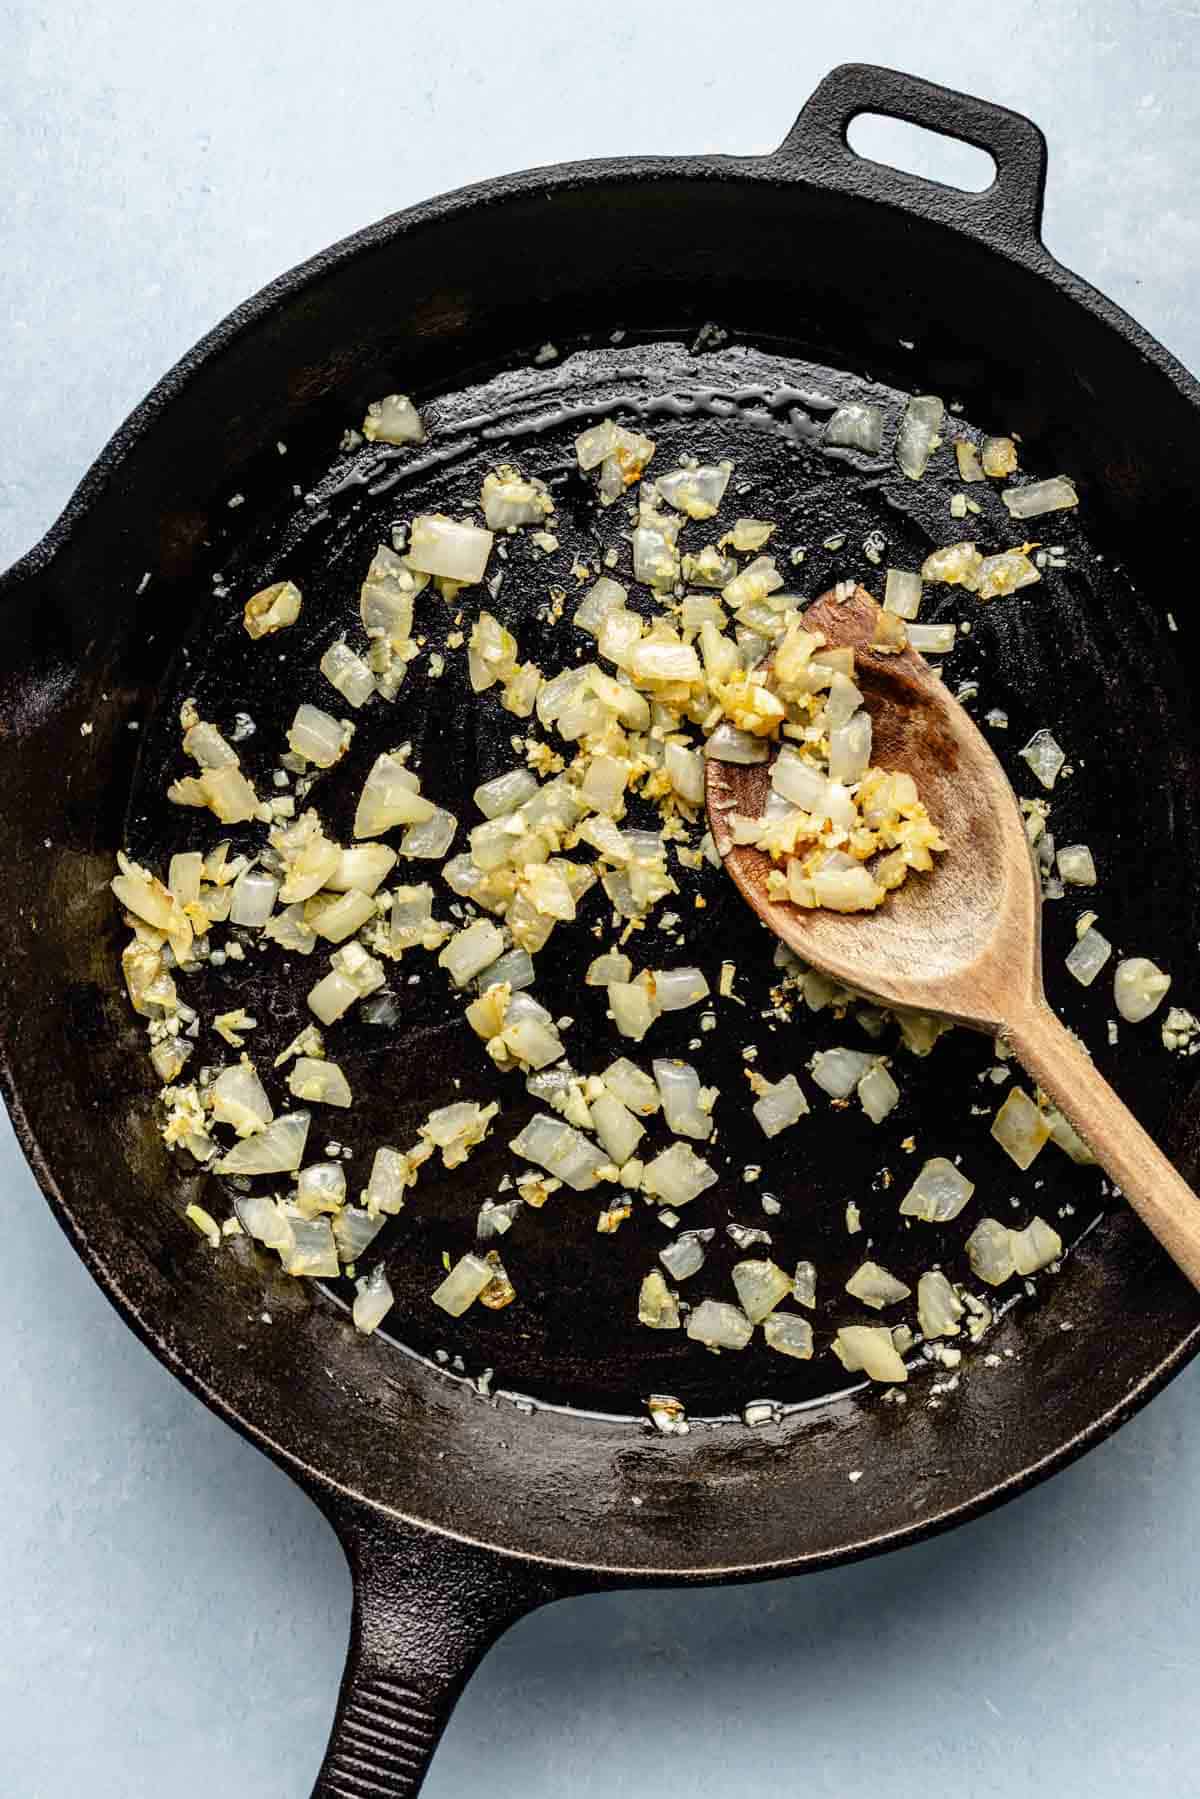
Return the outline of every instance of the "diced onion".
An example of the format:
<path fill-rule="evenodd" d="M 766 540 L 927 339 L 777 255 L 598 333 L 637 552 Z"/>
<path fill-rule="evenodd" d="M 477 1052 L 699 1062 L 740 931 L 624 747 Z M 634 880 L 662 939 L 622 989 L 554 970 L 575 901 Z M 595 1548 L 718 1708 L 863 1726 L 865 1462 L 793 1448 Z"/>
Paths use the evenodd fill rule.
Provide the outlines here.
<path fill-rule="evenodd" d="M 479 501 L 489 530 L 497 531 L 530 524 L 541 524 L 553 510 L 553 502 L 542 481 L 525 478 L 516 467 L 506 464 L 488 473 L 483 482 Z"/>
<path fill-rule="evenodd" d="M 1057 848 L 1056 861 L 1059 876 L 1065 883 L 1082 886 L 1094 886 L 1098 877 L 1091 849 L 1087 845 L 1079 844 Z"/>
<path fill-rule="evenodd" d="M 753 1114 L 765 1136 L 772 1138 L 793 1125 L 810 1110 L 807 1100 L 794 1074 L 789 1074 L 777 1083 L 766 1086 L 752 1106 Z"/>
<path fill-rule="evenodd" d="M 1158 1008 L 1170 987 L 1172 979 L 1145 957 L 1125 958 L 1117 964 L 1114 979 L 1114 998 L 1117 1010 L 1126 1022 L 1137 1023 L 1148 1017 Z"/>
<path fill-rule="evenodd" d="M 689 1338 L 702 1344 L 711 1350 L 743 1350 L 750 1341 L 755 1328 L 738 1306 L 710 1299 L 702 1302 L 688 1316 L 686 1330 Z"/>
<path fill-rule="evenodd" d="M 223 1071 L 213 1083 L 210 1094 L 214 1121 L 231 1124 L 240 1138 L 246 1138 L 263 1131 L 273 1118 L 273 1109 L 256 1071 L 249 1062 L 243 1062 Z"/>
<path fill-rule="evenodd" d="M 987 1284 L 997 1286 L 1008 1280 L 1016 1272 L 1013 1250 L 1013 1232 L 994 1218 L 983 1218 L 966 1241 L 966 1251 L 972 1271 Z"/>
<path fill-rule="evenodd" d="M 705 1140 L 712 1134 L 713 1121 L 710 1113 L 702 1109 L 700 1102 L 702 1090 L 699 1075 L 693 1067 L 681 1061 L 662 1058 L 652 1062 L 653 1072 L 661 1099 L 664 1121 L 673 1135 Z"/>
<path fill-rule="evenodd" d="M 633 1155 L 646 1129 L 627 1107 L 611 1093 L 606 1091 L 591 1101 L 590 1111 L 596 1135 L 610 1160 L 618 1166 L 623 1166 Z"/>
<path fill-rule="evenodd" d="M 386 845 L 367 843 L 340 850 L 336 867 L 323 883 L 330 891 L 339 893 L 354 890 L 372 896 L 394 867 L 397 860 L 396 852 Z"/>
<path fill-rule="evenodd" d="M 697 805 L 703 804 L 705 796 L 704 758 L 700 752 L 676 743 L 668 743 L 665 748 L 664 765 L 673 788 L 680 797 L 689 803 Z"/>
<path fill-rule="evenodd" d="M 736 1263 L 732 1270 L 732 1278 L 740 1306 L 753 1325 L 762 1323 L 781 1301 L 792 1295 L 792 1282 L 782 1268 L 769 1259 L 750 1259 Z"/>
<path fill-rule="evenodd" d="M 370 1334 L 377 1328 L 394 1304 L 394 1295 L 384 1269 L 381 1264 L 367 1276 L 356 1280 L 356 1295 L 352 1309 L 352 1317 L 355 1329 L 364 1334 Z M 337 1234 L 337 1221 L 334 1227 L 335 1238 Z"/>
<path fill-rule="evenodd" d="M 689 1203 L 718 1180 L 716 1172 L 685 1143 L 677 1141 L 646 1165 L 643 1174 L 643 1190 L 664 1205 L 675 1207 Z"/>
<path fill-rule="evenodd" d="M 636 1042 L 641 1041 L 659 1012 L 648 987 L 638 982 L 610 984 L 607 989 L 610 1011 L 618 1032 Z"/>
<path fill-rule="evenodd" d="M 660 1012 L 669 1012 L 687 1008 L 700 1002 L 709 996 L 710 988 L 706 977 L 699 968 L 686 966 L 652 971 L 653 996 Z"/>
<path fill-rule="evenodd" d="M 938 441 L 945 410 L 943 401 L 935 396 L 926 395 L 913 397 L 908 401 L 898 432 L 895 449 L 895 458 L 902 472 L 911 479 L 919 480 L 924 474 L 933 450 Z"/>
<path fill-rule="evenodd" d="M 689 1231 L 683 1233 L 659 1252 L 659 1259 L 674 1280 L 689 1279 L 703 1267 L 706 1258 L 705 1243 L 711 1238 L 712 1232 Z"/>
<path fill-rule="evenodd" d="M 311 1219 L 323 1213 L 336 1213 L 344 1206 L 346 1195 L 346 1181 L 345 1170 L 340 1162 L 319 1162 L 301 1169 L 298 1176 L 295 1203 L 297 1208 L 305 1218 Z"/>
<path fill-rule="evenodd" d="M 981 463 L 979 450 L 975 443 L 959 438 L 954 445 L 959 477 L 965 483 L 970 484 L 984 481 L 986 477 Z"/>
<path fill-rule="evenodd" d="M 851 448 L 873 455 L 878 452 L 882 443 L 883 415 L 882 409 L 873 405 L 853 401 L 838 407 L 829 419 L 824 436 L 825 447 Z"/>
<path fill-rule="evenodd" d="M 916 572 L 892 568 L 886 571 L 884 609 L 908 621 L 918 617 L 923 592 L 922 576 Z"/>
<path fill-rule="evenodd" d="M 1080 501 L 1072 481 L 1065 477 L 1055 477 L 1043 481 L 1005 490 L 1001 496 L 1012 518 L 1022 520 L 1076 507 Z"/>
<path fill-rule="evenodd" d="M 633 965 L 629 957 L 621 953 L 612 952 L 604 954 L 594 959 L 589 966 L 585 975 L 585 984 L 589 986 L 607 986 L 614 983 L 627 984 L 632 979 Z"/>
<path fill-rule="evenodd" d="M 560 1120 L 543 1113 L 535 1116 L 511 1144 L 513 1152 L 546 1169 L 577 1191 L 588 1191 L 599 1183 L 602 1169 L 608 1166 L 607 1160 L 582 1133 Z"/>
<path fill-rule="evenodd" d="M 437 808 L 419 793 L 419 780 L 396 754 L 386 753 L 378 757 L 368 774 L 357 806 L 353 830 L 354 838 L 377 837 L 397 825 L 421 824 L 431 819 Z"/>
<path fill-rule="evenodd" d="M 764 738 L 737 728 L 727 723 L 721 723 L 707 739 L 704 748 L 704 755 L 711 759 L 737 765 L 747 766 L 766 762 L 770 756 L 770 746 Z"/>
<path fill-rule="evenodd" d="M 710 518 L 717 512 L 732 473 L 733 463 L 725 462 L 720 465 L 678 469 L 656 479 L 655 483 L 659 496 L 673 507 L 698 520 Z"/>
<path fill-rule="evenodd" d="M 907 1381 L 908 1371 L 894 1344 L 891 1331 L 885 1326 L 847 1326 L 838 1330 L 833 1341 L 833 1350 L 848 1372 L 865 1372 L 872 1381 L 901 1384 Z"/>
<path fill-rule="evenodd" d="M 1028 1169 L 1049 1138 L 1050 1129 L 1043 1115 L 1031 1099 L 1018 1087 L 1013 1087 L 993 1119 L 990 1134 L 1021 1170 Z"/>
<path fill-rule="evenodd" d="M 332 644 L 322 657 L 319 666 L 328 681 L 355 709 L 360 708 L 375 692 L 375 678 L 368 664 L 343 642 L 339 641 Z"/>
<path fill-rule="evenodd" d="M 1112 945 L 1095 927 L 1089 927 L 1072 948 L 1065 959 L 1065 965 L 1068 971 L 1081 985 L 1090 986 L 1112 955 Z"/>
<path fill-rule="evenodd" d="M 1010 1246 L 1016 1274 L 1026 1278 L 1062 1257 L 1063 1245 L 1060 1235 L 1040 1217 L 1034 1217 L 1024 1229 L 1010 1231 Z"/>
<path fill-rule="evenodd" d="M 477 787 L 473 795 L 474 803 L 488 820 L 510 815 L 538 792 L 539 784 L 532 772 L 525 768 L 516 768 Z"/>
<path fill-rule="evenodd" d="M 907 634 L 910 647 L 924 654 L 937 654 L 948 653 L 954 648 L 957 636 L 957 630 L 954 624 L 913 624 L 908 625 Z"/>
<path fill-rule="evenodd" d="M 879 1310 L 902 1301 L 911 1295 L 911 1288 L 877 1263 L 865 1260 L 846 1283 L 845 1291 L 872 1309 Z"/>
<path fill-rule="evenodd" d="M 293 624 L 299 616 L 302 604 L 301 590 L 292 581 L 282 581 L 267 587 L 254 594 L 245 604 L 243 616 L 244 629 L 252 639 L 261 639 Z"/>
<path fill-rule="evenodd" d="M 458 827 L 458 820 L 455 814 L 443 808 L 435 807 L 427 820 L 410 824 L 401 838 L 400 853 L 408 858 L 441 859 L 451 846 Z"/>
<path fill-rule="evenodd" d="M 348 744 L 348 727 L 327 713 L 312 705 L 302 704 L 298 708 L 288 734 L 288 743 L 293 752 L 321 769 L 331 767 L 340 759 Z"/>
<path fill-rule="evenodd" d="M 438 513 L 414 517 L 409 535 L 408 560 L 414 570 L 465 584 L 474 584 L 482 579 L 493 544 L 493 532 L 469 524 L 458 522 Z"/>
<path fill-rule="evenodd" d="M 363 1196 L 370 1212 L 395 1215 L 403 1208 L 405 1191 L 415 1181 L 415 1172 L 408 1157 L 395 1149 L 384 1146 L 376 1151 L 368 1184 Z"/>
<path fill-rule="evenodd" d="M 381 441 L 393 444 L 421 443 L 425 436 L 424 427 L 418 411 L 408 396 L 396 392 L 370 404 L 362 425 L 362 432 L 368 441 Z"/>
<path fill-rule="evenodd" d="M 954 1164 L 944 1157 L 935 1157 L 926 1161 L 900 1205 L 900 1214 L 917 1218 L 931 1224 L 949 1223 L 960 1214 L 974 1192 L 974 1183 L 967 1179 Z"/>
<path fill-rule="evenodd" d="M 844 1099 L 849 1097 L 874 1064 L 875 1058 L 868 1053 L 841 1048 L 816 1053 L 809 1066 L 815 1084 L 833 1099 Z"/>
<path fill-rule="evenodd" d="M 979 589 L 984 559 L 973 542 L 964 541 L 940 548 L 931 553 L 922 564 L 921 575 L 924 581 L 949 585 L 961 585 L 971 593 Z"/>
<path fill-rule="evenodd" d="M 294 1172 L 301 1165 L 310 1123 L 310 1114 L 303 1111 L 278 1116 L 264 1130 L 234 1146 L 215 1166 L 217 1173 L 248 1175 Z"/>
<path fill-rule="evenodd" d="M 919 1326 L 925 1338 L 930 1340 L 959 1334 L 965 1307 L 947 1277 L 939 1271 L 931 1271 L 919 1277 L 917 1289 Z"/>
<path fill-rule="evenodd" d="M 603 1073 L 601 1078 L 606 1088 L 633 1112 L 648 1117 L 659 1110 L 660 1100 L 658 1088 L 654 1080 L 627 1058 L 622 1057 L 614 1061 Z"/>
<path fill-rule="evenodd" d="M 374 900 L 368 895 L 352 890 L 324 903 L 325 895 L 311 901 L 306 917 L 316 934 L 330 942 L 341 943 L 361 928 L 367 921 L 375 916 Z"/>
<path fill-rule="evenodd" d="M 646 1276 L 641 1285 L 638 1304 L 638 1322 L 651 1329 L 678 1329 L 680 1324 L 680 1312 L 677 1297 L 671 1293 L 661 1272 L 655 1268 Z"/>
<path fill-rule="evenodd" d="M 812 1328 L 808 1321 L 797 1315 L 776 1310 L 764 1320 L 763 1327 L 765 1341 L 768 1347 L 779 1353 L 797 1359 L 811 1359 L 813 1352 L 813 1337 Z"/>
<path fill-rule="evenodd" d="M 463 1315 L 480 1296 L 493 1279 L 494 1271 L 487 1259 L 469 1252 L 458 1261 L 430 1296 L 434 1304 L 454 1318 Z"/>
<path fill-rule="evenodd" d="M 476 975 L 496 961 L 505 946 L 502 931 L 488 920 L 480 919 L 454 935 L 438 956 L 438 963 L 447 970 L 456 986 L 463 987 Z"/>
<path fill-rule="evenodd" d="M 881 1061 L 877 1060 L 857 1084 L 857 1095 L 864 1110 L 874 1123 L 881 1123 L 899 1103 L 900 1091 L 895 1081 Z"/>
<path fill-rule="evenodd" d="M 352 1093 L 345 1075 L 337 1064 L 323 1059 L 303 1057 L 297 1057 L 288 1073 L 288 1087 L 295 1097 L 307 1103 L 318 1103 L 345 1108 L 352 1104 Z"/>

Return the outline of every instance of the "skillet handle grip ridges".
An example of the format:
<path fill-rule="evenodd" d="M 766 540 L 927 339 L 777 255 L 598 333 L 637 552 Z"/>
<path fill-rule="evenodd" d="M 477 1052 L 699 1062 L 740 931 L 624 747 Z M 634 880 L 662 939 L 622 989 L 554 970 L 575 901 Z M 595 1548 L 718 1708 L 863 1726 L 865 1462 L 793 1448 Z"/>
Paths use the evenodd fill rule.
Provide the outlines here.
<path fill-rule="evenodd" d="M 350 1649 L 328 1748 L 312 1799 L 409 1799 L 418 1792 L 462 1688 L 489 1647 L 519 1617 L 568 1590 L 566 1584 L 537 1567 L 389 1520 L 339 1499 L 316 1497 L 337 1531 L 351 1567 L 354 1591 Z"/>
<path fill-rule="evenodd" d="M 1004 107 L 889 68 L 867 64 L 843 64 L 831 71 L 814 91 L 776 155 L 780 161 L 802 163 L 804 171 L 840 189 L 875 199 L 909 201 L 911 209 L 1013 250 L 1040 248 L 1047 152 L 1043 133 L 1031 120 Z M 967 192 L 860 157 L 849 145 L 847 131 L 854 118 L 864 114 L 882 114 L 969 143 L 991 155 L 997 170 L 994 182 L 981 192 Z"/>

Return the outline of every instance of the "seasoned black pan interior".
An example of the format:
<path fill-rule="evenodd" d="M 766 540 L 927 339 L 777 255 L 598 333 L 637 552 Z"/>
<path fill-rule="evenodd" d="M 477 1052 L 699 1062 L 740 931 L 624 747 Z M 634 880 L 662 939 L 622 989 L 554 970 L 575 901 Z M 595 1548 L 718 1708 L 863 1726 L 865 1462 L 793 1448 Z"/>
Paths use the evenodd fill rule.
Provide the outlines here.
<path fill-rule="evenodd" d="M 464 651 L 445 644 L 487 604 L 547 674 L 588 654 L 592 643 L 569 622 L 582 587 L 566 572 L 576 556 L 595 568 L 612 547 L 617 578 L 629 579 L 628 508 L 601 509 L 575 466 L 571 440 L 585 425 L 613 412 L 656 438 L 652 475 L 688 456 L 736 463 L 720 518 L 685 533 L 697 548 L 745 513 L 780 521 L 774 544 L 791 590 L 813 596 L 846 576 L 881 590 L 880 563 L 916 567 L 932 547 L 968 533 L 989 549 L 1020 541 L 993 484 L 970 488 L 984 512 L 956 525 L 948 501 L 962 487 L 947 449 L 920 485 L 903 478 L 889 455 L 903 389 L 741 337 L 712 349 L 669 336 L 640 341 L 556 343 L 553 362 L 527 361 L 422 400 L 431 440 L 418 450 L 329 442 L 327 465 L 299 460 L 285 440 L 230 492 L 193 571 L 194 617 L 144 725 L 127 826 L 131 851 L 161 870 L 173 851 L 227 836 L 249 849 L 258 835 L 167 804 L 164 789 L 184 768 L 177 719 L 185 697 L 228 733 L 243 712 L 256 727 L 238 750 L 264 792 L 299 701 L 340 708 L 316 664 L 330 641 L 358 631 L 357 591 L 375 545 L 420 511 L 460 512 L 490 467 L 509 459 L 551 484 L 560 550 L 549 559 L 521 532 L 506 541 L 499 592 L 467 590 L 450 606 L 429 589 L 417 604 L 425 647 L 392 708 L 377 700 L 358 714 L 352 750 L 311 794 L 329 828 L 347 842 L 357 793 L 376 754 L 409 740 L 427 793 L 471 826 L 473 787 L 514 765 L 513 733 L 557 739 L 470 692 Z M 707 1263 L 684 1297 L 731 1297 L 730 1265 L 749 1252 L 818 1265 L 817 1343 L 865 1314 L 842 1286 L 868 1255 L 911 1283 L 934 1261 L 967 1278 L 962 1242 L 978 1216 L 1047 1217 L 1070 1244 L 1106 1205 L 1104 1180 L 1049 1147 L 1024 1176 L 988 1137 L 988 1117 L 1004 1095 L 990 1041 L 958 1031 L 917 1060 L 890 1029 L 881 1044 L 831 1013 L 781 1015 L 773 943 L 723 876 L 675 867 L 680 890 L 627 945 L 638 967 L 700 962 L 716 995 L 721 961 L 736 964 L 734 996 L 660 1019 L 639 1049 L 619 1037 L 581 971 L 616 935 L 599 888 L 537 958 L 537 996 L 561 1018 L 573 1066 L 588 1073 L 617 1056 L 681 1055 L 722 1091 L 714 1160 L 722 1181 L 688 1209 L 684 1225 L 716 1227 Z M 1121 953 L 1147 953 L 1169 967 L 1181 1002 L 1197 990 L 1197 739 L 1168 610 L 1187 611 L 1173 593 L 1146 594 L 1104 536 L 1085 482 L 1081 509 L 1028 528 L 1066 559 L 1034 587 L 986 606 L 956 589 L 928 588 L 922 619 L 967 621 L 943 676 L 965 694 L 995 745 L 1020 794 L 1047 798 L 1016 752 L 1043 725 L 1067 748 L 1070 769 L 1052 795 L 1054 837 L 1092 846 L 1101 884 L 1045 906 L 1047 992 L 1145 1122 L 1179 1149 L 1192 1126 L 1195 1065 L 1162 1049 L 1157 1021 L 1110 1036 L 1111 979 L 1082 991 L 1062 967 L 1085 905 Z M 756 1344 L 744 1354 L 713 1357 L 679 1333 L 650 1332 L 635 1324 L 637 1286 L 670 1234 L 644 1204 L 615 1236 L 596 1235 L 599 1194 L 558 1193 L 542 1211 L 525 1210 L 501 1248 L 520 1297 L 510 1308 L 448 1320 L 429 1301 L 444 1264 L 474 1246 L 477 1209 L 518 1167 L 506 1145 L 536 1108 L 519 1075 L 497 1073 L 460 1017 L 466 1001 L 419 950 L 388 966 L 396 1021 L 365 1025 L 354 1011 L 325 1034 L 356 1095 L 350 1114 L 316 1108 L 309 1158 L 330 1138 L 350 1149 L 349 1187 L 363 1185 L 377 1144 L 408 1145 L 429 1109 L 463 1097 L 502 1102 L 490 1140 L 453 1174 L 428 1164 L 406 1210 L 379 1241 L 398 1300 L 384 1333 L 419 1354 L 523 1397 L 611 1413 L 635 1413 L 649 1392 L 677 1394 L 692 1414 L 730 1415 L 756 1396 L 803 1404 L 851 1385 L 828 1352 L 799 1364 Z M 205 1019 L 242 1004 L 261 1022 L 249 1046 L 278 1106 L 288 1098 L 272 1059 L 309 1018 L 303 997 L 326 961 L 251 950 L 247 962 L 208 968 L 185 985 Z M 802 1072 L 813 1052 L 837 1044 L 890 1052 L 903 1102 L 880 1127 L 851 1105 L 834 1112 Z M 928 1155 L 959 1157 L 978 1189 L 966 1215 L 944 1231 L 900 1218 L 897 1201 Z M 815 1101 L 814 1116 L 768 1144 L 750 1112 L 747 1053 L 771 1080 L 796 1069 Z M 307 601 L 298 627 L 254 646 L 240 628 L 245 596 L 285 574 L 302 586 Z M 823 450 L 822 429 L 835 403 L 868 395 L 889 414 L 882 456 Z M 1070 1305 L 1070 1262 L 1007 1303 Z M 206 1028 L 195 1063 L 228 1061 L 228 1048 Z M 768 1231 L 770 1248 L 737 1247 L 729 1224 Z M 951 389 L 959 419 L 984 430 L 1008 427 L 1009 416 L 968 415 Z M 201 1204 L 224 1217 L 231 1197 L 199 1183 Z M 394 879 L 424 879 L 437 864 L 402 863 Z M 440 916 L 459 903 L 434 875 Z M 860 1210 L 861 1233 L 847 1234 L 847 1202 Z M 439 680 L 426 673 L 434 651 L 446 658 Z"/>

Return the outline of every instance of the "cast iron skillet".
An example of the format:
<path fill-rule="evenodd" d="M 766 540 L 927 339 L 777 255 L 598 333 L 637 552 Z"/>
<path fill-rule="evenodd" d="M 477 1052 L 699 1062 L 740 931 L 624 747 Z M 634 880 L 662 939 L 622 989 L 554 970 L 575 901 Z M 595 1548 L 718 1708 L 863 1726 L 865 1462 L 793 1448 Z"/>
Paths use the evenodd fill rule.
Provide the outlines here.
<path fill-rule="evenodd" d="M 897 562 L 949 537 L 943 493 L 819 451 L 820 424 L 836 400 L 863 392 L 920 391 L 955 397 L 975 423 L 1021 431 L 1029 467 L 1077 476 L 1087 521 L 1050 522 L 1071 549 L 1068 571 L 986 613 L 948 678 L 973 678 L 1010 711 L 1013 747 L 1044 722 L 1088 749 L 1088 774 L 1060 798 L 1062 827 L 1126 875 L 1105 892 L 1104 926 L 1120 947 L 1168 957 L 1182 1002 L 1195 995 L 1197 743 L 1190 681 L 1197 631 L 1184 598 L 1174 636 L 1163 621 L 1179 571 L 1192 569 L 1200 391 L 1136 324 L 1052 259 L 1039 239 L 1046 150 L 1037 127 L 1015 114 L 880 68 L 843 66 L 822 83 L 779 150 L 763 158 L 626 159 L 509 176 L 389 218 L 278 281 L 232 316 L 166 377 L 98 459 L 55 528 L 1 583 L 0 725 L 6 746 L 0 989 L 5 1093 L 25 1152 L 57 1215 L 100 1284 L 157 1357 L 297 1479 L 332 1519 L 354 1570 L 355 1609 L 349 1664 L 318 1794 L 345 1799 L 413 1793 L 466 1676 L 505 1625 L 548 1598 L 627 1583 L 748 1578 L 803 1570 L 896 1546 L 968 1518 L 1072 1459 L 1127 1418 L 1200 1347 L 1196 1296 L 1123 1209 L 1097 1214 L 1097 1178 L 1058 1161 L 1041 1204 L 1073 1201 L 1083 1233 L 1062 1274 L 997 1324 L 998 1375 L 977 1367 L 936 1407 L 915 1379 L 904 1408 L 829 1383 L 828 1356 L 784 1378 L 763 1362 L 691 1357 L 628 1329 L 629 1261 L 573 1258 L 592 1223 L 531 1235 L 521 1305 L 442 1337 L 427 1304 L 430 1265 L 395 1251 L 396 1335 L 356 1340 L 340 1295 L 289 1283 L 247 1244 L 212 1259 L 179 1215 L 206 1183 L 168 1160 L 155 1129 L 152 1081 L 117 976 L 118 926 L 106 884 L 119 843 L 164 855 L 178 824 L 155 797 L 177 759 L 173 712 L 195 690 L 225 722 L 236 700 L 272 738 L 286 709 L 235 624 L 249 581 L 284 564 L 321 600 L 289 650 L 306 659 L 353 603 L 364 547 L 510 450 L 556 482 L 566 540 L 597 542 L 587 491 L 567 473 L 576 423 L 613 407 L 652 419 L 664 452 L 728 450 L 757 481 L 753 504 L 812 547 L 807 592 L 834 566 L 819 546 L 836 514 L 854 556 L 867 528 L 887 528 Z M 343 1058 L 372 1071 L 406 1142 L 417 1117 L 450 1093 L 463 1050 L 434 999 L 417 994 L 392 1035 L 348 1027 Z M 1195 1165 L 1193 1066 L 1158 1051 L 1156 1027 L 1104 1049 L 1104 997 L 1065 992 L 1052 973 L 1051 991 L 1186 1171 Z M 991 188 L 967 195 L 862 161 L 847 148 L 847 124 L 867 110 L 905 119 L 986 148 L 998 166 Z M 445 688 L 413 683 L 404 726 L 448 799 L 501 765 L 505 747 L 475 724 L 451 676 Z M 989 1054 L 950 1038 L 931 1075 L 906 1070 L 905 1129 L 987 1146 L 959 1120 Z M 844 1198 L 868 1189 L 880 1144 L 848 1124 L 846 1169 L 791 1168 L 788 1191 L 819 1247 L 840 1243 Z M 399 386 L 413 393 L 435 425 L 432 459 L 334 449 L 369 400 Z M 469 1181 L 433 1183 L 427 1207 L 453 1248 L 499 1167 L 482 1156 Z M 691 1435 L 656 1439 L 643 1421 L 646 1392 L 666 1389 L 687 1400 Z M 707 949 L 734 954 L 752 928 L 733 897 L 709 917 Z M 537 1403 L 485 1396 L 434 1354 L 441 1343 Z M 757 1388 L 788 1403 L 754 1432 L 730 1417 Z M 282 986 L 261 994 L 267 1047 L 292 1028 Z M 1051 970 L 1073 937 L 1073 911 L 1046 909 Z M 510 600 L 529 626 L 534 565 L 513 562 Z M 895 1195 L 870 1220 L 885 1245 Z"/>

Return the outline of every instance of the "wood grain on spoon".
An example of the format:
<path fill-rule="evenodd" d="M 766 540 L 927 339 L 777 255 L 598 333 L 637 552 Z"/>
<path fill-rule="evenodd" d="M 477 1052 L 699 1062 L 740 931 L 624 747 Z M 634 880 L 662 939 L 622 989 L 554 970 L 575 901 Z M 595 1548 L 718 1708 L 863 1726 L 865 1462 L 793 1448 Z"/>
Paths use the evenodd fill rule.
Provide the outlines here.
<path fill-rule="evenodd" d="M 1088 1054 L 1046 1004 L 1042 983 L 1039 886 L 1018 805 L 1003 770 L 979 730 L 923 658 L 911 649 L 889 655 L 870 649 L 878 609 L 871 595 L 860 587 L 843 603 L 827 593 L 805 613 L 805 627 L 822 631 L 829 645 L 855 648 L 856 680 L 872 717 L 874 766 L 909 772 L 948 846 L 931 873 L 913 875 L 874 912 L 848 915 L 798 908 L 766 897 L 770 858 L 753 847 L 732 844 L 731 815 L 759 816 L 769 795 L 770 765 L 706 764 L 707 802 L 713 839 L 730 875 L 761 919 L 810 966 L 889 1005 L 935 1012 L 1009 1041 L 1018 1059 L 1084 1138 L 1099 1161 L 1183 1272 L 1200 1289 L 1200 1200 L 1094 1067 Z"/>

